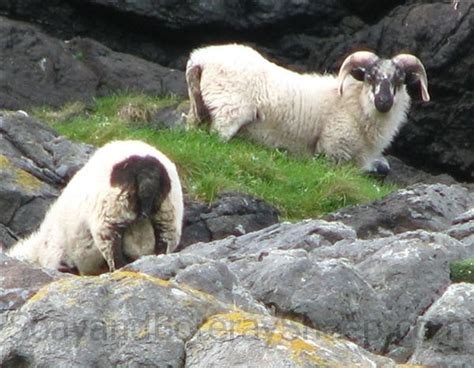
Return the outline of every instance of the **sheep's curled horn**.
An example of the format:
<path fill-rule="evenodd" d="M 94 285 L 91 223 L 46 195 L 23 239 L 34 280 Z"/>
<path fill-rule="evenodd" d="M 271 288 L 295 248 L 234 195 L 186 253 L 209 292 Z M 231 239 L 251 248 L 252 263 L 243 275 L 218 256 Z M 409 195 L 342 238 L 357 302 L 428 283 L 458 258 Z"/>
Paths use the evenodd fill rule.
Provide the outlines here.
<path fill-rule="evenodd" d="M 375 63 L 380 58 L 375 54 L 368 51 L 360 51 L 352 54 L 347 57 L 344 61 L 340 69 L 339 74 L 340 85 L 339 86 L 339 95 L 343 95 L 343 85 L 345 80 L 347 76 L 356 69 L 361 69 L 364 73 L 367 68 Z"/>
<path fill-rule="evenodd" d="M 426 71 L 421 61 L 416 57 L 412 55 L 408 54 L 400 54 L 392 58 L 392 61 L 397 65 L 401 67 L 407 74 L 411 74 L 415 75 L 420 82 L 422 95 L 422 99 L 426 102 L 430 100 L 430 96 L 427 88 L 428 84 Z"/>
<path fill-rule="evenodd" d="M 368 51 L 359 51 L 348 56 L 344 61 L 339 72 L 339 95 L 343 95 L 343 85 L 347 75 L 352 74 L 358 71 L 360 72 L 364 72 L 371 66 L 377 62 L 380 58 L 375 54 Z M 392 58 L 392 62 L 400 68 L 407 74 L 412 74 L 420 81 L 422 97 L 423 101 L 428 102 L 430 98 L 427 87 L 428 84 L 426 71 L 421 61 L 415 56 L 408 54 L 399 54 Z"/>

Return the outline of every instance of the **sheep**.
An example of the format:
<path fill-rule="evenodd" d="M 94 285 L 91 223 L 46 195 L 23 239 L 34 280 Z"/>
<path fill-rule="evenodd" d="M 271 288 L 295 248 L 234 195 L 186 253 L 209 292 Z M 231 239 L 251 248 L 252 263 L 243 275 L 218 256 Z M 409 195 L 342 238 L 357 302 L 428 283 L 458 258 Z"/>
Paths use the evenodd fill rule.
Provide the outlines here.
<path fill-rule="evenodd" d="M 419 81 L 423 101 L 429 101 L 428 84 L 425 68 L 419 59 L 409 54 L 400 54 L 390 59 L 382 59 L 372 52 L 360 51 L 351 54 L 344 60 L 338 75 L 301 74 L 288 70 L 269 61 L 251 47 L 231 43 L 230 45 L 210 46 L 193 50 L 186 65 L 186 75 L 190 105 L 186 123 L 189 130 L 203 122 L 209 122 L 211 130 L 217 132 L 224 142 L 239 134 L 266 146 L 283 149 L 295 154 L 324 154 L 338 162 L 353 160 L 364 170 L 385 173 L 389 171 L 388 162 L 382 157 L 382 153 L 404 122 L 410 105 L 410 100 L 405 84 Z"/>
<path fill-rule="evenodd" d="M 83 168 L 76 173 L 50 208 L 38 230 L 26 239 L 20 241 L 6 252 L 10 256 L 26 260 L 44 267 L 81 275 L 96 275 L 119 268 L 143 255 L 169 253 L 176 249 L 181 236 L 183 213 L 183 201 L 181 185 L 175 165 L 162 153 L 144 142 L 129 140 L 111 142 L 96 151 Z"/>

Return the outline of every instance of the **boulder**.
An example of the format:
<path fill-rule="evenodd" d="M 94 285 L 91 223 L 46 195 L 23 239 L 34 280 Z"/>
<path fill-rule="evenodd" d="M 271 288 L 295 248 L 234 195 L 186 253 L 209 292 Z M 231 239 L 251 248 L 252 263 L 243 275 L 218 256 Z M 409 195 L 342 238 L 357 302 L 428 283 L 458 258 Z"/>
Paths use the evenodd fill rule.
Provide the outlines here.
<path fill-rule="evenodd" d="M 236 276 L 224 262 L 212 260 L 197 256 L 177 253 L 175 254 L 143 257 L 124 268 L 125 271 L 139 272 L 165 280 L 170 280 L 185 284 L 195 289 L 213 296 L 217 299 L 225 303 L 234 305 L 244 310 L 256 313 L 268 314 L 267 310 L 261 303 L 257 302 Z"/>
<path fill-rule="evenodd" d="M 185 361 L 185 342 L 190 339 L 207 318 L 214 314 L 227 311 L 228 307 L 208 295 L 195 291 L 191 288 L 142 274 L 129 272 L 118 272 L 100 277 L 69 277 L 46 285 L 16 312 L 10 314 L 8 319 L 0 331 L 0 365 L 4 367 L 26 366 L 64 366 L 73 367 L 96 366 L 160 366 L 181 367 Z"/>
<path fill-rule="evenodd" d="M 215 367 L 222 366 L 223 361 L 227 367 L 306 367 L 355 367 L 359 366 L 396 367 L 395 363 L 391 360 L 367 352 L 351 342 L 310 329 L 303 325 L 293 321 L 246 313 L 235 312 L 214 315 L 201 326 L 199 330 L 186 345 L 186 362 L 185 367 L 195 368 L 202 367 Z"/>
<path fill-rule="evenodd" d="M 264 363 L 279 365 L 283 362 L 289 367 L 310 367 L 321 364 L 346 366 L 353 364 L 364 366 L 368 364 L 395 367 L 393 360 L 371 354 L 353 343 L 337 337 L 325 334 L 293 321 L 272 317 L 265 313 L 251 313 L 220 301 L 213 296 L 176 280 L 166 280 L 143 273 L 122 270 L 97 277 L 81 277 L 71 276 L 51 282 L 44 286 L 17 310 L 13 308 L 5 319 L 0 318 L 0 366 L 5 367 L 32 366 L 66 366 L 70 367 L 105 366 L 220 367 L 224 358 L 227 366 L 234 366 L 239 362 L 248 366 L 259 366 Z M 147 257 L 153 258 L 160 263 L 159 257 Z"/>
<path fill-rule="evenodd" d="M 92 146 L 71 142 L 37 120 L 20 113 L 14 113 L 0 112 L 0 184 L 0 222 L 2 230 L 0 232 L 0 243 L 6 246 L 13 244 L 17 239 L 30 233 L 38 227 L 50 205 L 59 195 L 60 189 L 85 162 L 93 150 Z"/>
<path fill-rule="evenodd" d="M 65 277 L 69 275 L 54 271 L 31 266 L 30 264 L 11 258 L 0 252 L 0 330 L 5 322 L 7 313 L 20 308 L 27 300 L 38 292 L 41 287 L 53 281 Z"/>
<path fill-rule="evenodd" d="M 197 202 L 187 201 L 185 208 L 185 214 L 183 234 L 179 249 L 182 249 L 187 246 L 202 241 L 207 242 L 224 238 L 230 235 L 238 236 L 264 228 L 277 223 L 279 213 L 277 209 L 262 200 L 246 194 L 234 192 L 220 193 L 217 199 L 209 205 Z"/>
<path fill-rule="evenodd" d="M 409 362 L 428 366 L 445 367 L 470 367 L 474 359 L 474 284 L 461 283 L 450 286 L 441 298 L 437 300 L 417 322 L 417 337 L 416 350 Z"/>
<path fill-rule="evenodd" d="M 69 42 L 64 42 L 46 35 L 37 28 L 27 24 L 0 17 L 0 54 L 2 61 L 0 72 L 0 108 L 15 110 L 47 105 L 53 107 L 59 107 L 69 102 L 82 101 L 86 103 L 91 102 L 93 97 L 123 91 L 160 95 L 173 94 L 183 97 L 187 95 L 183 72 L 167 68 L 144 60 L 134 56 L 115 52 L 93 40 L 79 38 L 75 38 Z"/>
<path fill-rule="evenodd" d="M 357 235 L 362 238 L 371 238 L 390 235 L 420 229 L 432 231 L 443 231 L 449 228 L 452 222 L 456 217 L 474 206 L 474 193 L 458 185 L 449 186 L 441 184 L 419 184 L 393 192 L 381 200 L 367 204 L 348 207 L 324 217 L 330 221 L 340 221 L 351 226 L 357 231 Z"/>

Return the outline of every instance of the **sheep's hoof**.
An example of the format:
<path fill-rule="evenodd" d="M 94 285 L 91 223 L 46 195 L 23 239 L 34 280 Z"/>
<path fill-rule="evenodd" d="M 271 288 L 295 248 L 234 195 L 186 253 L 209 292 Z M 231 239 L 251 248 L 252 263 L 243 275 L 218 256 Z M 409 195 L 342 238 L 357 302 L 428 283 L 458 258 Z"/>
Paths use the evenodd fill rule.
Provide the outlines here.
<path fill-rule="evenodd" d="M 385 158 L 379 158 L 381 159 L 377 159 L 372 162 L 371 162 L 370 166 L 367 171 L 370 174 L 374 174 L 378 176 L 384 177 L 387 176 L 390 171 L 390 166 L 388 162 Z"/>

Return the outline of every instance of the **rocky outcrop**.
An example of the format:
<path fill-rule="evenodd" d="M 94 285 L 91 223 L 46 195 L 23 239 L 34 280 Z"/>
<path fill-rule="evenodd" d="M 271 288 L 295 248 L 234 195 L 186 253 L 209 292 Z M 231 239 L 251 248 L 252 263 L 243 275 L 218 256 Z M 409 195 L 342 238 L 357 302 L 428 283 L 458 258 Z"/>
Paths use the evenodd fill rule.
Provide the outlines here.
<path fill-rule="evenodd" d="M 21 113 L 12 113 L 0 112 L 0 119 L 0 223 L 0 242 L 7 246 L 11 245 L 19 237 L 25 236 L 35 229 L 42 220 L 47 209 L 58 195 L 60 187 L 66 183 L 83 164 L 92 151 L 92 147 L 84 144 L 74 144 L 59 135 L 54 131 L 35 119 L 28 117 Z"/>
<path fill-rule="evenodd" d="M 448 186 L 441 184 L 433 184 L 431 185 L 416 185 L 395 192 L 380 200 L 364 205 L 346 208 L 331 214 L 325 218 L 331 221 L 340 221 L 351 226 L 356 230 L 359 237 L 370 238 L 400 233 L 412 230 L 423 229 L 434 231 L 444 231 L 452 224 L 453 219 L 474 206 L 474 195 L 465 188 L 456 185 Z"/>
<path fill-rule="evenodd" d="M 90 366 L 95 364 L 110 365 L 168 365 L 174 367 L 218 366 L 225 355 L 230 367 L 240 362 L 253 362 L 294 367 L 310 367 L 322 364 L 396 366 L 394 361 L 441 365 L 454 361 L 464 364 L 472 359 L 471 312 L 474 305 L 470 285 L 450 285 L 449 266 L 451 261 L 474 256 L 474 243 L 468 244 L 442 233 L 419 230 L 371 240 L 358 239 L 354 230 L 342 223 L 319 220 L 310 220 L 295 224 L 277 224 L 256 232 L 207 243 L 197 243 L 176 254 L 144 257 L 117 272 L 96 277 L 67 276 L 58 280 L 57 274 L 35 269 L 1 255 L 0 286 L 9 296 L 15 290 L 0 318 L 0 364 L 6 367 L 40 365 Z M 468 212 L 458 218 L 468 218 Z"/>
<path fill-rule="evenodd" d="M 444 367 L 470 367 L 474 358 L 474 284 L 456 284 L 449 287 L 440 299 L 438 299 L 418 321 L 417 326 L 417 334 L 416 349 L 414 354 L 409 361 L 412 363 L 422 363 L 429 366 Z"/>
<path fill-rule="evenodd" d="M 175 94 L 183 97 L 187 94 L 183 73 L 176 70 L 172 70 L 134 56 L 115 52 L 92 40 L 76 38 L 67 43 L 46 35 L 34 26 L 0 17 L 0 53 L 2 60 L 0 72 L 0 108 L 15 110 L 47 105 L 58 108 L 68 102 L 82 101 L 88 103 L 96 96 L 122 91 L 147 93 L 156 95 Z"/>
<path fill-rule="evenodd" d="M 279 213 L 277 209 L 260 199 L 240 193 L 230 193 L 219 193 L 217 200 L 209 205 L 197 202 L 188 202 L 185 207 L 184 231 L 179 249 L 198 242 L 207 242 L 224 238 L 230 235 L 240 235 L 262 229 L 278 222 L 278 217 Z"/>

